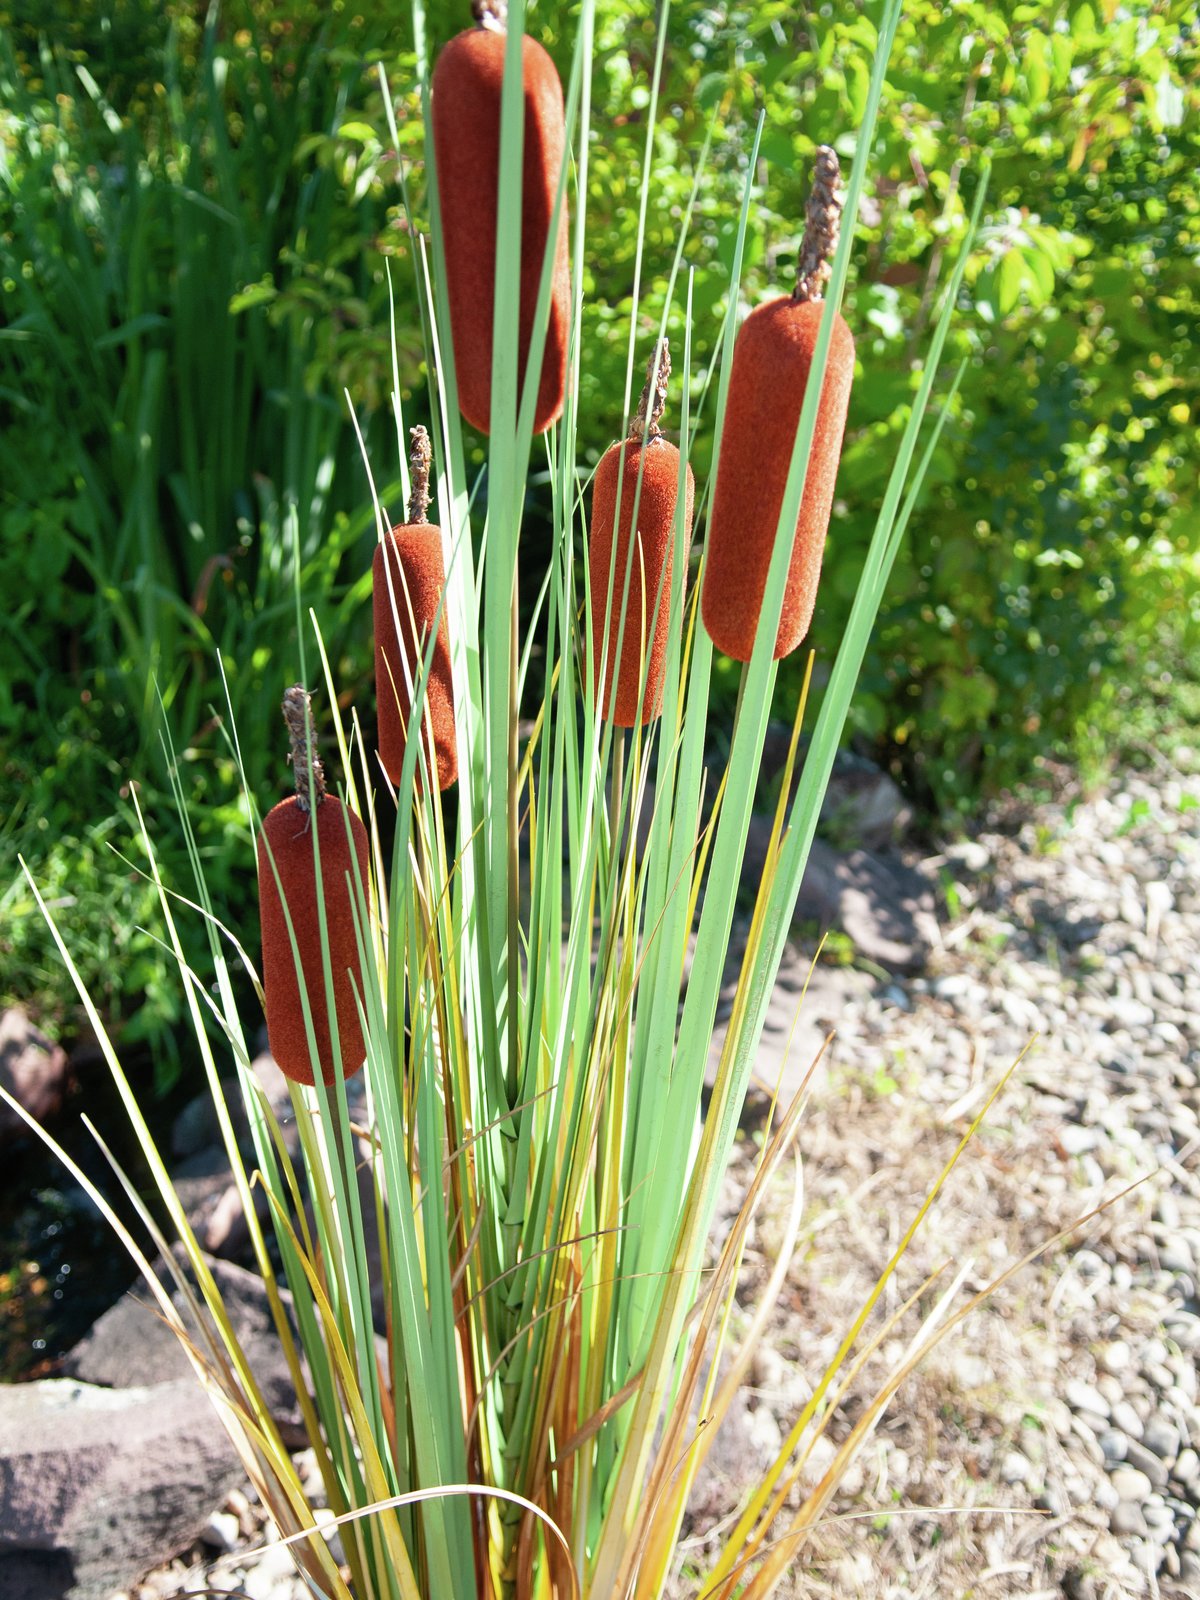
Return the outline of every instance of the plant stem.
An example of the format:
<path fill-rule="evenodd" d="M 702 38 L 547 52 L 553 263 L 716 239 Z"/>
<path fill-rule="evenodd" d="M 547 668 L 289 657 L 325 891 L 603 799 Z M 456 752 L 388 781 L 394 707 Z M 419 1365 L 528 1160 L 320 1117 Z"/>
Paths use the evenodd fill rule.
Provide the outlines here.
<path fill-rule="evenodd" d="M 429 482 L 432 453 L 428 431 L 418 424 L 409 431 L 412 442 L 410 454 L 411 485 L 407 517 L 408 526 L 427 524 L 427 510 L 431 500 Z"/>
<path fill-rule="evenodd" d="M 651 356 L 647 366 L 647 376 L 636 413 L 631 425 L 630 438 L 641 441 L 652 440 L 660 436 L 659 420 L 664 409 L 671 368 L 668 339 L 664 336 L 655 355 Z M 657 381 L 655 381 L 655 365 L 657 357 Z M 655 391 L 651 395 L 652 384 Z"/>
<path fill-rule="evenodd" d="M 311 694 L 298 684 L 286 689 L 282 704 L 282 712 L 289 731 L 290 745 L 290 759 L 294 772 L 297 803 L 301 810 L 309 813 L 327 797 L 322 763 L 317 753 L 316 736 L 311 714 Z"/>
<path fill-rule="evenodd" d="M 482 28 L 500 32 L 505 31 L 507 16 L 507 0 L 472 0 L 472 11 L 477 24 Z"/>
<path fill-rule="evenodd" d="M 806 211 L 806 219 L 793 298 L 800 303 L 820 300 L 831 272 L 830 262 L 837 247 L 843 203 L 840 164 L 834 151 L 829 146 L 820 146 L 816 153 L 813 184 Z"/>

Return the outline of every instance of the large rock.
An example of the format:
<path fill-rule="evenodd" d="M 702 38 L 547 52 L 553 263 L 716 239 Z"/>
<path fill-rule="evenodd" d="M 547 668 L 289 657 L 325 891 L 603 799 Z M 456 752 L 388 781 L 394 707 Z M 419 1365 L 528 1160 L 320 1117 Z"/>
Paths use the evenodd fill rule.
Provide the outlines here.
<path fill-rule="evenodd" d="M 193 1376 L 154 1386 L 113 1390 L 64 1379 L 0 1387 L 0 1596 L 34 1600 L 106 1600 L 113 1591 L 134 1583 L 145 1571 L 188 1546 L 201 1532 L 213 1510 L 242 1479 L 242 1469 L 215 1410 Z"/>
<path fill-rule="evenodd" d="M 842 930 L 852 941 L 857 955 L 894 974 L 920 971 L 937 936 L 935 898 L 931 881 L 894 852 L 858 850 L 841 853 L 819 837 L 813 841 L 796 904 L 795 922 L 814 922 L 822 929 Z M 752 818 L 743 883 L 755 890 L 764 867 L 770 825 L 767 819 Z"/>
<path fill-rule="evenodd" d="M 920 970 L 938 933 L 933 886 L 922 874 L 894 853 L 856 850 L 839 859 L 836 870 L 840 882 L 839 919 L 841 927 L 853 942 L 858 954 L 893 973 L 906 973 Z"/>
<path fill-rule="evenodd" d="M 898 843 L 912 824 L 913 809 L 894 780 L 871 760 L 845 747 L 837 751 L 820 813 L 821 828 L 829 839 L 841 848 L 883 849 Z M 777 792 L 791 739 L 791 727 L 777 720 L 768 724 L 759 774 L 769 792 Z M 791 793 L 793 797 L 800 781 L 809 746 L 808 736 L 802 736 L 794 769 Z"/>
<path fill-rule="evenodd" d="M 904 836 L 912 821 L 912 809 L 895 781 L 874 763 L 847 750 L 838 753 L 822 807 L 821 825 L 831 839 L 847 846 L 871 850 L 888 848 Z"/>
<path fill-rule="evenodd" d="M 0 1015 L 0 1084 L 38 1123 L 45 1123 L 61 1109 L 66 1086 L 68 1063 L 65 1051 L 43 1034 L 20 1008 L 9 1008 Z M 25 1123 L 8 1105 L 0 1101 L 0 1146 L 27 1131 Z"/>
<path fill-rule="evenodd" d="M 64 1373 L 87 1383 L 122 1388 L 172 1383 L 185 1378 L 195 1384 L 192 1368 L 176 1337 L 154 1307 L 144 1286 L 130 1290 L 106 1312 L 64 1360 Z M 229 1262 L 208 1258 L 208 1266 L 218 1287 L 232 1327 L 270 1411 L 287 1443 L 296 1447 L 308 1442 L 289 1369 L 275 1327 L 262 1278 Z M 281 1300 L 290 1315 L 291 1294 L 281 1287 Z M 172 1297 L 182 1313 L 186 1308 L 177 1290 Z"/>
<path fill-rule="evenodd" d="M 211 1094 L 206 1087 L 182 1109 L 176 1118 L 171 1130 L 171 1152 L 177 1159 L 188 1160 L 221 1143 L 220 1125 Z M 286 1078 L 268 1051 L 261 1051 L 251 1063 L 251 1071 L 264 1091 L 268 1101 L 289 1138 L 289 1149 L 297 1146 Z M 230 1078 L 224 1085 L 225 1098 L 240 1148 L 247 1154 L 251 1148 L 248 1117 L 238 1081 Z"/>

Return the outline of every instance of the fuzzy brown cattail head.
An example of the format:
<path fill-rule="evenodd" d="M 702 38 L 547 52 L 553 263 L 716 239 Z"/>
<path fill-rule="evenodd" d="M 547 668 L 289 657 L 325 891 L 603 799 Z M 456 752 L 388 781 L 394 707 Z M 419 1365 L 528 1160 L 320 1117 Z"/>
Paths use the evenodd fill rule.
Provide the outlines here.
<path fill-rule="evenodd" d="M 432 454 L 427 430 L 419 426 L 411 429 L 411 489 L 407 523 L 395 526 L 375 552 L 373 564 L 373 604 L 378 742 L 381 764 L 394 784 L 401 781 L 413 693 L 422 669 L 429 633 L 437 626 L 421 724 L 431 721 L 433 733 L 432 761 L 439 789 L 445 790 L 457 780 L 457 750 L 449 637 L 443 600 L 445 585 L 441 530 L 425 519 L 430 500 L 429 475 Z"/>
<path fill-rule="evenodd" d="M 675 533 L 681 454 L 661 433 L 660 424 L 671 367 L 666 339 L 648 365 L 646 384 L 627 440 L 611 446 L 596 469 L 588 557 L 596 696 L 601 715 L 626 728 L 653 720 L 661 713 L 674 580 Z M 694 506 L 694 479 L 689 465 L 684 476 L 685 502 L 683 511 L 685 554 L 679 576 L 681 599 Z M 603 681 L 600 675 L 604 655 L 607 659 Z M 639 706 L 645 664 L 645 691 Z M 633 537 L 635 505 L 637 533 Z"/>
<path fill-rule="evenodd" d="M 257 844 L 264 996 L 270 1051 L 287 1078 L 299 1083 L 314 1083 L 313 1055 L 305 1022 L 301 985 L 310 1009 L 317 1062 L 326 1085 L 334 1081 L 339 1051 L 342 1074 L 349 1076 L 361 1068 L 366 1050 L 355 997 L 362 994 L 362 973 L 355 927 L 355 883 L 367 884 L 370 845 L 362 822 L 340 799 L 327 795 L 313 730 L 310 697 L 300 684 L 287 690 L 282 707 L 289 734 L 296 793 L 273 808 L 264 820 Z M 331 1028 L 321 935 L 321 911 L 324 915 L 334 1010 Z"/>
<path fill-rule="evenodd" d="M 499 0 L 475 0 L 474 11 L 479 26 L 456 35 L 440 53 L 432 78 L 432 122 L 459 409 L 468 422 L 486 435 L 491 425 L 494 302 L 496 273 L 501 101 L 506 43 L 506 6 Z M 570 300 L 567 206 L 561 206 L 556 237 L 550 242 L 550 230 L 566 146 L 562 85 L 549 54 L 526 35 L 521 39 L 524 118 L 517 384 L 524 386 L 544 257 L 549 241 L 553 260 L 549 319 L 540 374 L 534 374 L 537 392 L 533 431 L 544 432 L 560 417 L 565 396 Z M 515 415 L 518 392 L 504 397 L 505 404 Z"/>
<path fill-rule="evenodd" d="M 701 603 L 703 622 L 716 646 L 733 658 L 748 662 L 753 649 L 797 431 L 824 309 L 820 296 L 828 276 L 828 253 L 836 246 L 841 212 L 840 181 L 836 157 L 826 146 L 819 149 L 795 295 L 767 301 L 752 312 L 739 331 L 735 346 L 710 519 Z M 834 322 L 774 652 L 777 659 L 798 647 L 811 625 L 854 371 L 854 340 L 840 313 Z"/>

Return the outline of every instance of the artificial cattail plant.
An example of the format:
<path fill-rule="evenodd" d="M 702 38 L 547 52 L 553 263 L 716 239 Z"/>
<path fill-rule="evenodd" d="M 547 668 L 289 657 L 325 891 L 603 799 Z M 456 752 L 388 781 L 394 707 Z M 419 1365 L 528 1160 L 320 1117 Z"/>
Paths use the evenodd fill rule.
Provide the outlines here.
<path fill-rule="evenodd" d="M 507 0 L 472 0 L 476 26 L 458 34 L 441 52 L 432 79 L 432 121 L 459 407 L 467 421 L 486 435 L 493 424 L 494 314 L 502 100 L 506 55 Z M 520 195 L 519 325 L 517 374 L 505 371 L 505 382 L 519 386 L 525 381 L 548 243 L 552 262 L 548 319 L 544 327 L 544 348 L 536 381 L 535 433 L 549 429 L 561 414 L 565 390 L 570 286 L 567 249 L 567 211 L 562 206 L 555 226 L 555 203 L 566 149 L 562 87 L 552 60 L 540 44 L 525 35 L 520 36 L 520 83 L 523 100 L 523 149 Z M 512 414 L 515 396 L 509 391 L 500 396 L 501 416 Z"/>
<path fill-rule="evenodd" d="M 427 520 L 432 452 L 426 428 L 412 428 L 411 485 L 407 521 L 395 526 L 377 548 L 373 560 L 373 606 L 379 761 L 394 785 L 400 785 L 415 687 L 420 677 L 427 639 L 434 637 L 425 700 L 432 743 L 432 765 L 440 790 L 455 783 L 458 771 L 451 664 L 444 601 L 445 577 L 441 529 Z"/>
<path fill-rule="evenodd" d="M 257 846 L 265 1014 L 271 1051 L 284 1074 L 296 1083 L 314 1083 L 314 1053 L 325 1083 L 358 1072 L 366 1054 L 356 995 L 362 988 L 362 966 L 354 929 L 354 883 L 365 884 L 369 870 L 369 842 L 361 819 L 338 798 L 327 794 L 323 766 L 316 747 L 309 693 L 297 684 L 285 692 L 282 708 L 289 735 L 295 794 L 276 805 L 264 819 Z"/>
<path fill-rule="evenodd" d="M 661 713 L 669 638 L 677 513 L 681 475 L 684 487 L 682 530 L 684 555 L 690 543 L 694 497 L 694 476 L 676 447 L 663 436 L 660 426 L 670 375 L 669 345 L 664 337 L 648 365 L 646 383 L 627 441 L 612 445 L 600 460 L 594 479 L 588 563 L 596 700 L 604 715 L 621 728 L 649 722 Z M 680 605 L 683 599 L 686 559 L 679 571 Z"/>
<path fill-rule="evenodd" d="M 347 1568 L 333 1564 L 158 1157 L 150 1165 L 200 1281 L 198 1316 L 213 1334 L 199 1363 L 267 1508 L 297 1549 L 314 1592 L 341 1600 L 658 1600 L 671 1582 L 687 1492 L 750 1353 L 730 1350 L 730 1380 L 717 1381 L 746 1229 L 797 1133 L 800 1097 L 767 1128 L 755 1181 L 710 1274 L 702 1271 L 717 1199 L 824 794 L 871 626 L 954 388 L 930 428 L 926 416 L 984 187 L 937 323 L 846 628 L 794 786 L 795 733 L 739 969 L 729 972 L 731 934 L 779 655 L 807 629 L 844 423 L 854 349 L 839 310 L 900 0 L 886 0 L 837 251 L 837 163 L 821 151 L 797 298 L 763 307 L 735 330 L 759 142 L 750 150 L 720 346 L 709 373 L 693 370 L 689 281 L 656 286 L 656 349 L 633 429 L 596 468 L 587 569 L 578 554 L 584 491 L 576 438 L 586 218 L 579 204 L 567 283 L 565 182 L 569 149 L 579 199 L 588 194 L 594 0 L 582 0 L 565 108 L 549 58 L 523 35 L 525 4 L 479 0 L 479 28 L 450 42 L 431 77 L 417 28 L 427 155 L 436 154 L 421 282 L 441 531 L 426 522 L 428 447 L 418 429 L 409 519 L 384 537 L 374 563 L 379 751 L 342 714 L 331 667 L 325 667 L 347 802 L 323 796 L 304 692 L 288 691 L 299 794 L 270 813 L 262 831 L 263 968 L 271 1046 L 292 1078 L 299 1153 L 288 1153 L 255 1080 L 225 946 L 202 879 L 217 985 L 182 969 L 199 1043 L 329 1504 L 341 1522 Z M 796 1557 L 833 1487 L 790 1495 L 832 1406 L 883 1334 L 866 1323 L 895 1259 L 832 1361 L 809 1372 L 813 1398 L 742 1520 L 718 1537 L 703 1595 L 764 1600 Z M 705 557 L 704 630 L 684 586 L 693 504 L 690 443 L 699 429 L 721 444 Z M 714 641 L 747 661 L 718 794 L 706 797 Z M 270 1229 L 259 1223 L 205 1022 L 212 1003 L 254 1140 L 252 1167 L 270 1198 Z M 520 548 L 533 437 L 558 422 L 537 464 L 553 506 L 552 564 L 531 572 Z M 664 336 L 673 309 L 682 315 L 677 448 L 659 428 L 670 365 Z M 375 796 L 377 759 L 400 790 L 394 850 L 384 855 Z M 468 474 L 457 396 L 466 420 L 489 431 L 485 491 Z M 734 977 L 733 1008 L 705 1100 L 718 996 Z M 856 1449 L 895 1391 L 890 1380 L 864 1398 Z M 342 1073 L 364 1063 L 365 1116 L 351 1120 Z M 916 1359 L 950 1315 L 943 1297 L 912 1347 Z M 771 1290 L 781 1288 L 800 1214 L 794 1207 Z M 627 389 L 646 305 L 634 289 Z M 541 703 L 528 705 L 533 650 L 546 661 Z M 520 583 L 540 594 L 522 640 Z M 407 784 L 421 752 L 438 782 Z M 443 815 L 440 788 L 458 772 L 457 803 Z M 279 1260 L 293 1299 L 290 1319 L 275 1288 Z M 649 115 L 646 172 L 652 174 L 657 125 Z M 434 745 L 405 744 L 419 719 Z M 150 1140 L 112 1053 L 134 1122 Z"/>
<path fill-rule="evenodd" d="M 840 165 L 832 148 L 819 147 L 793 294 L 772 299 L 751 312 L 739 332 L 735 348 L 710 520 L 702 609 L 704 624 L 717 647 L 737 660 L 750 661 L 788 477 L 791 450 L 813 367 L 823 312 L 823 295 L 839 236 L 842 202 Z M 803 641 L 811 625 L 854 371 L 855 351 L 851 331 L 839 313 L 835 313 L 782 611 L 774 651 L 777 658 L 790 654 Z"/>

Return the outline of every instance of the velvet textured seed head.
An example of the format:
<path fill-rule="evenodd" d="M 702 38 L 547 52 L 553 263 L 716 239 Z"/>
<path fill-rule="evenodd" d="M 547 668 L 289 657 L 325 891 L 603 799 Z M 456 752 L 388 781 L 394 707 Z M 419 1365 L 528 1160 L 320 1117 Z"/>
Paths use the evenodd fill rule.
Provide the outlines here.
<path fill-rule="evenodd" d="M 412 701 L 408 683 L 416 684 L 423 665 L 430 629 L 438 619 L 422 720 L 431 719 L 438 788 L 445 790 L 456 782 L 458 769 L 450 652 L 443 596 L 444 574 L 441 535 L 436 525 L 397 525 L 377 548 L 373 560 L 373 599 L 379 756 L 392 783 L 400 783 Z"/>
<path fill-rule="evenodd" d="M 407 522 L 393 528 L 373 557 L 373 604 L 379 756 L 383 767 L 394 784 L 401 782 L 412 701 L 410 686 L 415 687 L 422 671 L 431 629 L 437 628 L 421 714 L 422 729 L 431 724 L 438 787 L 445 791 L 457 778 L 457 748 L 449 638 L 443 595 L 445 587 L 441 531 L 426 521 L 432 453 L 428 432 L 420 426 L 411 429 L 411 491 Z M 421 786 L 421 769 L 418 763 L 415 782 Z"/>
<path fill-rule="evenodd" d="M 609 447 L 595 473 L 588 562 L 597 703 L 603 715 L 618 726 L 633 727 L 638 721 L 644 639 L 648 659 L 640 722 L 647 723 L 661 714 L 674 575 L 675 518 L 678 500 L 680 453 L 674 445 L 660 437 L 644 444 L 630 440 Z M 690 541 L 694 499 L 694 481 L 690 466 L 685 468 L 684 550 Z M 604 687 L 599 681 L 610 570 L 613 578 Z M 621 615 L 636 499 L 638 503 L 637 536 L 630 566 L 623 637 Z M 679 577 L 682 598 L 686 559 Z M 617 514 L 618 480 L 620 484 L 620 510 Z M 615 696 L 612 685 L 617 662 Z"/>
<path fill-rule="evenodd" d="M 465 419 L 484 434 L 490 430 L 501 101 L 505 47 L 505 32 L 483 26 L 459 34 L 442 50 L 432 78 L 432 121 L 459 406 Z M 524 127 L 517 383 L 524 384 L 540 282 L 566 144 L 561 82 L 550 56 L 535 40 L 521 38 L 524 97 Z M 570 291 L 567 246 L 567 207 L 564 199 L 554 243 L 549 321 L 537 391 L 534 432 L 546 431 L 561 414 L 566 384 Z M 502 398 L 515 414 L 516 394 Z"/>
<path fill-rule="evenodd" d="M 326 796 L 311 814 L 295 796 L 272 808 L 264 821 L 257 848 L 266 1019 L 271 1053 L 285 1075 L 294 1082 L 312 1085 L 314 1076 L 295 961 L 284 910 L 285 901 L 296 939 L 323 1081 L 332 1084 L 336 1069 L 327 997 L 318 906 L 323 901 L 342 1072 L 349 1077 L 361 1069 L 366 1051 L 354 991 L 362 998 L 363 986 L 354 919 L 354 884 L 359 882 L 366 893 L 370 847 L 362 821 L 336 797 Z M 312 821 L 315 825 L 320 859 L 320 877 L 316 876 Z"/>
<path fill-rule="evenodd" d="M 629 439 L 612 445 L 602 458 L 595 473 L 588 555 L 588 576 L 592 618 L 593 680 L 600 714 L 622 728 L 650 722 L 661 713 L 672 606 L 680 453 L 658 430 L 672 365 L 666 339 L 648 365 L 647 379 Z M 694 480 L 690 465 L 685 468 L 683 522 L 684 556 L 678 579 L 682 602 L 694 507 Z M 610 618 L 605 651 L 605 614 Z M 641 694 L 644 665 L 646 690 Z M 637 537 L 633 539 L 635 505 Z"/>
<path fill-rule="evenodd" d="M 796 434 L 824 308 L 820 297 L 837 241 L 841 207 L 839 164 L 831 148 L 820 147 L 794 294 L 760 305 L 745 321 L 736 340 L 709 524 L 701 605 L 703 623 L 717 647 L 735 659 L 749 661 L 762 608 Z M 811 624 L 831 510 L 854 370 L 854 342 L 846 322 L 835 315 L 774 652 L 777 660 L 800 645 Z"/>
<path fill-rule="evenodd" d="M 736 341 L 708 535 L 706 566 L 701 598 L 703 621 L 716 646 L 734 659 L 749 661 L 766 586 L 796 433 L 824 304 L 783 297 L 759 306 L 744 323 Z M 854 341 L 845 320 L 836 316 L 773 656 L 780 659 L 801 644 L 811 624 L 831 510 L 854 368 Z"/>

